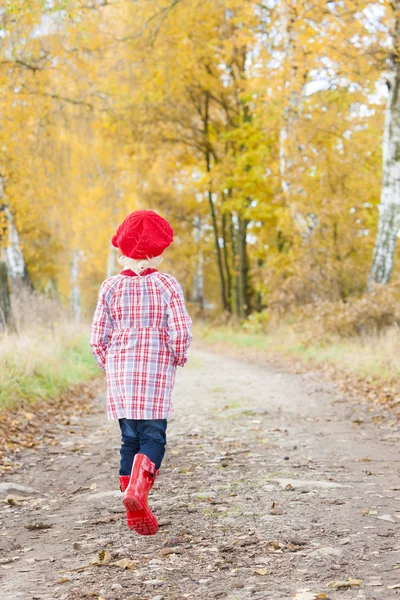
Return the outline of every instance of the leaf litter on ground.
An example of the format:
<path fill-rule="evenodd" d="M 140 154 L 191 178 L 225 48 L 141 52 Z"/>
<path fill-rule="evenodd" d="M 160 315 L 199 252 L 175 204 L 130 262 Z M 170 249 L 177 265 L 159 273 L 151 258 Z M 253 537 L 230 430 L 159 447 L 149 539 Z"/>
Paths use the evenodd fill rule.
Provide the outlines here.
<path fill-rule="evenodd" d="M 331 588 L 335 590 L 342 589 L 344 589 L 355 586 L 360 586 L 363 580 L 356 579 L 349 577 L 349 579 L 347 580 L 335 580 L 329 583 L 327 587 Z"/>
<path fill-rule="evenodd" d="M 131 570 L 135 568 L 136 563 L 132 560 L 128 558 L 122 558 L 116 561 L 113 561 L 113 557 L 111 553 L 107 550 L 101 550 L 95 558 L 90 561 L 88 566 L 115 566 L 125 570 L 127 569 Z"/>
<path fill-rule="evenodd" d="M 306 590 L 305 591 L 299 592 L 294 595 L 294 600 L 329 600 L 328 596 L 326 594 L 322 593 L 316 593 Z"/>

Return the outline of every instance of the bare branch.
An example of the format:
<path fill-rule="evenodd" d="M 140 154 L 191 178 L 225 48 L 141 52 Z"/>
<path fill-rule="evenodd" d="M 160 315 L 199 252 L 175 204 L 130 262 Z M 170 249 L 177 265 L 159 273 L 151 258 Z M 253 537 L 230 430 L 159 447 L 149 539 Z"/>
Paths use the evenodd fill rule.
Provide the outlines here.
<path fill-rule="evenodd" d="M 35 73 L 37 71 L 42 71 L 42 68 L 25 62 L 19 59 L 15 59 L 17 60 L 6 60 L 0 61 L 0 64 L 3 65 L 18 66 L 29 70 Z"/>

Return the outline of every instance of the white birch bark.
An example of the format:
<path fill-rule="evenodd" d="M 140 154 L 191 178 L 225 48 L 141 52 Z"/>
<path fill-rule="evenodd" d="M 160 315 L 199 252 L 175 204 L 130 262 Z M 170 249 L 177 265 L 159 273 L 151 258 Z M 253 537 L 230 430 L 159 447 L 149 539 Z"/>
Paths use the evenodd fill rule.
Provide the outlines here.
<path fill-rule="evenodd" d="M 399 57 L 396 52 L 391 59 L 392 69 L 388 81 L 389 91 L 386 110 L 383 143 L 383 176 L 379 209 L 379 215 L 378 228 L 369 280 L 369 284 L 373 283 L 386 284 L 390 279 L 394 264 L 394 258 L 399 228 L 400 204 L 400 66 Z M 394 46 L 397 51 L 400 41 L 400 27 L 399 18 L 396 19 Z M 396 1 L 396 8 L 400 11 L 400 1 Z"/>
<path fill-rule="evenodd" d="M 114 246 L 110 245 L 107 260 L 107 266 L 106 277 L 108 278 L 114 275 L 115 273 L 116 259 L 115 261 L 116 255 L 115 251 Z"/>
<path fill-rule="evenodd" d="M 281 186 L 284 193 L 287 197 L 289 195 L 290 185 L 287 179 L 287 144 L 288 136 L 289 114 L 289 104 L 284 108 L 283 115 L 283 119 L 280 131 L 279 142 L 279 165 L 281 180 Z M 287 4 L 287 0 L 279 0 L 278 8 L 280 21 L 280 32 L 282 37 L 283 55 L 283 64 L 291 60 L 291 37 L 289 33 L 289 9 Z M 287 81 L 285 85 L 291 85 Z"/>
<path fill-rule="evenodd" d="M 21 248 L 18 231 L 17 231 L 12 214 L 7 205 L 5 205 L 4 210 L 6 219 L 8 234 L 8 243 L 5 249 L 5 257 L 9 276 L 13 281 L 26 279 L 26 265 Z"/>
<path fill-rule="evenodd" d="M 202 310 L 204 306 L 204 284 L 203 269 L 204 259 L 203 254 L 201 250 L 199 250 L 197 259 L 196 268 L 194 276 L 193 287 L 193 301 L 198 304 Z M 200 217 L 196 217 L 194 224 L 194 240 L 197 248 L 199 246 L 202 236 L 202 223 Z"/>
<path fill-rule="evenodd" d="M 79 282 L 79 275 L 80 267 L 81 253 L 77 248 L 73 252 L 70 270 L 70 277 L 71 291 L 70 295 L 72 314 L 75 321 L 79 323 L 81 316 L 81 292 Z"/>
<path fill-rule="evenodd" d="M 281 181 L 281 187 L 286 199 L 291 216 L 298 230 L 304 238 L 309 237 L 316 224 L 315 215 L 303 215 L 296 203 L 296 195 L 304 194 L 304 190 L 300 184 L 296 185 L 295 176 L 300 170 L 295 156 L 290 156 L 290 150 L 297 148 L 296 139 L 298 122 L 301 116 L 304 97 L 304 85 L 299 90 L 296 84 L 298 77 L 295 52 L 296 44 L 296 32 L 292 23 L 296 17 L 296 0 L 280 0 L 278 5 L 280 24 L 280 31 L 282 38 L 283 56 L 282 63 L 289 66 L 289 74 L 286 78 L 285 87 L 289 91 L 287 103 L 284 109 L 282 122 L 279 137 L 279 166 Z"/>
<path fill-rule="evenodd" d="M 8 271 L 5 256 L 5 246 L 2 237 L 7 230 L 7 224 L 2 222 L 2 219 L 0 219 L 0 332 L 7 332 L 7 328 L 10 323 L 12 317 L 11 308 L 11 304 Z M 0 217 L 3 209 L 4 211 L 4 206 L 1 202 L 4 197 L 4 190 L 3 179 L 0 175 Z"/>
<path fill-rule="evenodd" d="M 10 209 L 4 198 L 4 180 L 0 175 L 0 212 L 3 212 L 5 219 L 6 242 L 3 245 L 3 257 L 7 267 L 8 276 L 12 282 L 25 281 L 27 278 L 27 269 L 20 243 L 19 235 L 15 225 L 14 219 Z"/>

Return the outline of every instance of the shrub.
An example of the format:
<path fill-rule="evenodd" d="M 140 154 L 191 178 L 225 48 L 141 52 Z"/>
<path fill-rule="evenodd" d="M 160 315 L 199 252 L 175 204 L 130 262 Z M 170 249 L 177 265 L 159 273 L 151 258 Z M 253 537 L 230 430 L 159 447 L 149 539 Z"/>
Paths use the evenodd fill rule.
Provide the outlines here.
<path fill-rule="evenodd" d="M 346 301 L 339 301 L 335 302 L 321 301 L 294 310 L 295 320 L 295 329 L 301 334 L 303 341 L 307 343 L 331 339 L 335 337 L 346 338 L 358 336 L 379 335 L 391 326 L 400 324 L 400 296 L 398 284 L 384 286 L 375 286 L 370 293 L 358 298 L 350 298 Z"/>
<path fill-rule="evenodd" d="M 242 327 L 247 332 L 255 334 L 263 333 L 267 333 L 268 330 L 271 323 L 271 314 L 269 310 L 264 310 L 257 313 L 252 313 L 243 324 Z"/>

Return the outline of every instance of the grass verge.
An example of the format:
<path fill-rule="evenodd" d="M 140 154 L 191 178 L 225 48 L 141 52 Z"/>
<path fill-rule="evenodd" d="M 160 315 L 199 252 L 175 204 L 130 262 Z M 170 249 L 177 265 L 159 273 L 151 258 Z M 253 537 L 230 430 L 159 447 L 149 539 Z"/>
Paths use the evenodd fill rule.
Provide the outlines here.
<path fill-rule="evenodd" d="M 101 373 L 91 354 L 88 338 L 88 327 L 66 324 L 52 329 L 37 329 L 18 335 L 10 334 L 0 338 L 0 408 L 11 407 L 22 400 L 32 402 L 39 399 L 44 400 L 57 397 L 71 387 L 89 380 Z"/>
<path fill-rule="evenodd" d="M 294 358 L 305 364 L 311 364 L 321 366 L 332 365 L 362 378 L 371 383 L 391 384 L 398 380 L 400 373 L 400 333 L 397 327 L 393 327 L 381 335 L 339 339 L 334 339 L 330 341 L 307 343 L 302 342 L 301 336 L 288 326 L 283 326 L 268 333 L 251 333 L 239 328 L 219 327 L 197 324 L 195 328 L 195 336 L 206 343 L 220 348 L 228 347 L 264 355 L 279 355 Z"/>

